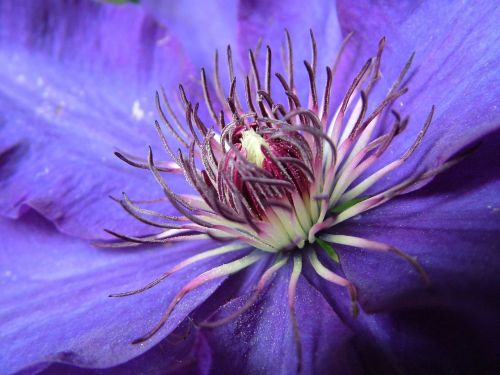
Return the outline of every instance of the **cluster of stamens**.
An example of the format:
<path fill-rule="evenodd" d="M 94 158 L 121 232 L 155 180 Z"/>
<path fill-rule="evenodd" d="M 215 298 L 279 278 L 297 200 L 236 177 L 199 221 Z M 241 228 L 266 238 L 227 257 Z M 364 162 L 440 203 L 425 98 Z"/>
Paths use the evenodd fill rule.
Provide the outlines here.
<path fill-rule="evenodd" d="M 204 322 L 205 326 L 215 327 L 237 317 L 254 303 L 273 275 L 292 258 L 294 263 L 289 286 L 290 309 L 300 362 L 300 345 L 298 325 L 295 316 L 295 290 L 303 259 L 308 260 L 318 275 L 329 281 L 347 288 L 352 301 L 353 311 L 357 311 L 356 289 L 350 281 L 328 269 L 316 254 L 323 249 L 333 251 L 331 244 L 335 244 L 394 253 L 408 261 L 428 284 L 428 276 L 416 259 L 390 245 L 362 238 L 335 233 L 334 226 L 386 202 L 420 181 L 430 178 L 458 161 L 460 156 L 436 168 L 411 176 L 385 191 L 367 196 L 362 195 L 385 175 L 399 167 L 411 156 L 422 140 L 433 116 L 432 110 L 412 145 L 395 160 L 366 177 L 367 171 L 389 147 L 393 139 L 405 129 L 408 120 L 392 110 L 393 124 L 387 132 L 379 135 L 391 104 L 408 90 L 400 85 L 410 67 L 413 56 L 409 59 L 386 96 L 369 111 L 368 97 L 380 76 L 380 64 L 385 41 L 381 39 L 376 55 L 365 63 L 352 82 L 337 110 L 332 116 L 330 98 L 335 70 L 349 36 L 343 43 L 334 66 L 326 68 L 326 78 L 321 101 L 317 89 L 317 50 L 314 36 L 311 31 L 312 63 L 304 61 L 309 81 L 309 96 L 307 105 L 301 102 L 294 79 L 293 51 L 290 35 L 286 32 L 285 68 L 288 77 L 275 74 L 286 102 L 280 103 L 271 93 L 272 50 L 267 46 L 263 82 L 257 64 L 257 52 L 249 50 L 250 71 L 244 80 L 244 100 L 237 88 L 231 49 L 227 49 L 229 92 L 225 97 L 220 77 L 218 56 L 216 52 L 213 87 L 209 85 L 205 70 L 201 70 L 201 84 L 210 120 L 200 119 L 198 103 L 192 104 L 181 85 L 177 105 L 184 113 L 185 125 L 163 91 L 156 94 L 156 103 L 159 114 L 171 136 L 165 135 L 159 122 L 154 123 L 171 162 L 155 162 L 151 148 L 146 161 L 118 151 L 115 155 L 133 166 L 150 170 L 170 202 L 181 215 L 173 216 L 139 206 L 125 195 L 117 200 L 125 210 L 142 222 L 161 229 L 158 234 L 138 237 L 107 231 L 121 240 L 107 246 L 132 246 L 144 243 L 159 243 L 212 238 L 230 243 L 188 258 L 143 288 L 113 296 L 125 296 L 141 292 L 152 287 L 173 273 L 198 261 L 230 252 L 241 252 L 237 260 L 212 268 L 195 278 L 180 290 L 156 326 L 134 343 L 146 341 L 161 328 L 174 308 L 187 292 L 212 279 L 232 274 L 255 263 L 270 253 L 275 253 L 274 262 L 262 275 L 246 305 L 236 313 L 215 322 Z M 170 188 L 162 175 L 169 173 L 182 174 L 199 195 L 178 194 Z M 172 142 L 179 144 L 176 150 Z"/>

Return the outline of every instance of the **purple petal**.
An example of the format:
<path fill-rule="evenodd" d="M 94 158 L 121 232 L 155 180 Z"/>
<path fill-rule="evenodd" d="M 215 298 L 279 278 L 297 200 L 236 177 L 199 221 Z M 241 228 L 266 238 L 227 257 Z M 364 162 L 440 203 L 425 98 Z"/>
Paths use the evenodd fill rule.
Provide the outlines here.
<path fill-rule="evenodd" d="M 396 101 L 394 108 L 410 118 L 409 128 L 395 140 L 393 150 L 399 150 L 398 155 L 410 145 L 423 124 L 432 106 L 437 105 L 433 122 L 423 144 L 404 167 L 389 178 L 391 182 L 417 167 L 434 166 L 441 163 L 462 148 L 500 126 L 500 113 L 497 101 L 500 91 L 498 66 L 500 62 L 500 55 L 495 47 L 499 42 L 497 26 L 500 10 L 495 1 L 484 1 L 480 5 L 467 2 L 401 2 L 375 3 L 371 1 L 354 2 L 339 0 L 338 5 L 339 17 L 343 32 L 355 31 L 350 50 L 355 59 L 350 66 L 360 66 L 367 58 L 375 53 L 378 41 L 382 36 L 386 36 L 386 46 L 382 63 L 382 76 L 378 93 L 384 95 L 411 54 L 416 52 L 408 85 L 411 91 Z M 395 157 L 395 153 L 388 153 L 382 159 L 380 165 Z M 376 105 L 375 94 L 372 105 Z"/>
<path fill-rule="evenodd" d="M 17 221 L 2 219 L 1 230 L 3 239 L 0 248 L 1 279 L 0 322 L 2 358 L 0 372 L 9 373 L 40 362 L 63 362 L 83 367 L 100 368 L 114 366 L 136 357 L 159 342 L 182 322 L 188 314 L 213 293 L 223 279 L 209 283 L 191 292 L 178 305 L 164 327 L 159 333 L 141 345 L 131 345 L 132 341 L 146 333 L 155 325 L 177 291 L 194 276 L 210 267 L 209 262 L 203 262 L 199 265 L 173 275 L 159 285 L 139 295 L 121 298 L 108 298 L 109 294 L 137 288 L 152 280 L 186 257 L 200 251 L 200 247 L 213 247 L 213 242 L 195 244 L 188 242 L 173 246 L 118 250 L 97 249 L 89 244 L 58 234 L 53 227 L 38 215 L 31 214 Z M 217 261 L 224 262 L 232 257 L 219 257 Z"/>
<path fill-rule="evenodd" d="M 168 87 L 175 87 L 181 76 L 185 76 L 190 68 L 182 56 L 182 51 L 175 39 L 139 7 L 131 5 L 118 7 L 90 1 L 73 4 L 45 1 L 29 5 L 13 1 L 3 1 L 1 5 L 0 61 L 2 68 L 0 75 L 0 105 L 2 109 L 0 133 L 0 214 L 15 218 L 31 207 L 55 223 L 63 232 L 82 237 L 99 237 L 103 227 L 138 229 L 136 221 L 128 219 L 119 207 L 106 197 L 127 191 L 133 199 L 158 198 L 153 180 L 147 172 L 135 171 L 114 157 L 115 146 L 138 156 L 145 156 L 149 142 L 159 143 L 150 124 L 155 117 L 153 108 L 155 87 L 163 82 Z M 165 157 L 163 152 L 158 154 L 157 159 Z"/>
<path fill-rule="evenodd" d="M 498 176 L 500 172 L 497 146 L 500 139 L 500 132 L 494 136 L 490 136 L 475 153 L 455 167 L 439 176 L 425 188 L 394 200 L 362 215 L 356 220 L 352 220 L 337 229 L 336 233 L 349 234 L 390 244 L 416 257 L 430 276 L 432 285 L 428 291 L 419 276 L 406 261 L 392 254 L 363 251 L 352 248 L 339 248 L 342 266 L 347 277 L 358 286 L 363 307 L 369 312 L 406 305 L 456 305 L 462 303 L 462 299 L 471 299 L 479 305 L 498 294 L 498 270 L 500 266 L 498 247 L 500 240 L 500 225 L 498 210 L 500 203 Z"/>
<path fill-rule="evenodd" d="M 335 6 L 328 1 L 313 2 L 304 7 L 301 1 L 289 1 L 285 7 L 283 4 L 264 1 L 248 1 L 244 0 L 240 2 L 238 13 L 238 32 L 240 47 L 249 48 L 254 48 L 261 37 L 264 43 L 269 43 L 279 47 L 284 40 L 284 31 L 286 27 L 293 37 L 293 44 L 297 53 L 296 62 L 302 70 L 302 58 L 310 59 L 311 48 L 310 43 L 309 29 L 313 30 L 319 48 L 320 48 L 318 57 L 320 58 L 318 66 L 323 68 L 328 64 L 332 64 L 335 51 L 341 41 L 340 30 Z M 279 61 L 280 48 L 275 49 L 277 61 Z"/>
<path fill-rule="evenodd" d="M 204 351 L 207 344 L 202 336 L 194 334 L 194 330 L 182 326 L 176 330 L 180 333 L 174 333 L 144 353 L 129 361 L 114 367 L 103 369 L 97 369 L 77 367 L 66 363 L 58 363 L 51 362 L 39 363 L 24 369 L 15 375 L 28 375 L 39 374 L 52 375 L 56 374 L 73 375 L 88 375 L 92 374 L 101 375 L 135 374 L 142 373 L 150 375 L 179 375 L 183 374 L 188 375 L 205 375 L 210 366 L 206 364 L 201 352 Z M 188 324 L 192 324 L 188 321 L 184 322 Z"/>
<path fill-rule="evenodd" d="M 309 272 L 306 277 L 321 293 L 343 320 L 353 331 L 352 345 L 356 348 L 364 373 L 402 374 L 454 373 L 458 374 L 487 373 L 498 367 L 498 347 L 497 338 L 500 331 L 500 327 L 497 322 L 498 307 L 481 305 L 481 307 L 475 305 L 473 301 L 452 307 L 435 307 L 431 306 L 399 310 L 388 313 L 367 314 L 362 311 L 355 319 L 350 312 L 350 303 L 339 290 L 313 272 Z"/>
<path fill-rule="evenodd" d="M 248 373 L 271 374 L 286 374 L 295 373 L 297 369 L 297 356 L 288 307 L 287 292 L 290 267 L 279 272 L 267 291 L 252 308 L 234 321 L 215 329 L 206 331 L 213 354 L 213 369 L 215 373 L 235 374 Z M 349 344 L 350 330 L 340 321 L 335 313 L 321 296 L 304 278 L 299 278 L 296 308 L 303 353 L 302 374 L 327 373 L 334 367 L 339 373 L 355 373 L 358 365 L 354 354 Z M 219 317 L 229 314 L 243 305 L 249 296 L 243 296 L 221 307 L 218 313 Z"/>
<path fill-rule="evenodd" d="M 97 374 L 102 375 L 147 373 L 149 375 L 178 375 L 185 374 L 187 375 L 202 374 L 206 373 L 200 370 L 200 365 L 194 356 L 193 346 L 196 347 L 195 334 L 185 337 L 182 331 L 177 339 L 168 337 L 141 355 L 129 361 L 114 367 L 104 369 L 86 368 L 79 367 L 65 363 L 55 362 L 46 362 L 27 367 L 21 371 L 16 373 L 16 375 L 28 375 L 39 374 L 52 375 L 56 374 L 73 375 L 84 375 Z"/>
<path fill-rule="evenodd" d="M 184 46 L 194 64 L 198 68 L 212 66 L 213 62 L 215 49 L 225 51 L 227 44 L 235 45 L 235 39 L 237 24 L 237 1 L 216 0 L 208 2 L 201 0 L 191 0 L 182 2 L 157 0 L 142 0 L 141 4 L 155 17 L 169 29 L 178 39 L 185 41 Z"/>
<path fill-rule="evenodd" d="M 296 80 L 300 99 L 306 100 L 309 90 L 309 83 L 303 61 L 307 59 L 311 64 L 311 45 L 309 29 L 313 29 L 318 49 L 318 62 L 317 67 L 318 91 L 322 96 L 323 84 L 326 79 L 326 66 L 333 66 L 342 38 L 335 5 L 328 0 L 305 3 L 298 1 L 289 1 L 285 4 L 280 2 L 258 1 L 250 1 L 244 0 L 239 3 L 238 16 L 238 45 L 243 66 L 248 70 L 248 49 L 256 49 L 259 39 L 263 40 L 259 55 L 260 65 L 264 71 L 265 46 L 269 44 L 273 53 L 273 76 L 275 70 L 283 73 L 282 58 L 282 50 L 285 40 L 285 28 L 289 30 L 292 40 Z M 273 83 L 276 87 L 275 91 L 280 91 L 278 81 L 273 77 Z"/>

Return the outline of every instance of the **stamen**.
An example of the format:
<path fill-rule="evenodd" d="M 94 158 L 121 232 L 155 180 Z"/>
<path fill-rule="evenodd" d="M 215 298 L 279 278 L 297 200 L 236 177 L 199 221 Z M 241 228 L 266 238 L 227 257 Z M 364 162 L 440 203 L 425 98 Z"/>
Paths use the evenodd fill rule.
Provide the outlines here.
<path fill-rule="evenodd" d="M 328 111 L 330 104 L 331 87 L 333 78 L 332 70 L 328 67 L 326 67 L 327 78 L 324 91 L 323 97 L 323 101 L 319 116 L 323 125 L 323 131 L 326 131 L 327 120 L 328 118 Z"/>
<path fill-rule="evenodd" d="M 231 82 L 235 79 L 234 69 L 232 55 L 231 47 L 228 45 L 226 50 L 227 56 L 227 60 L 228 68 L 229 78 Z M 235 101 L 236 109 L 237 107 L 238 112 L 243 113 L 243 111 L 239 98 L 238 93 L 236 92 L 234 97 Z"/>
<path fill-rule="evenodd" d="M 139 344 L 149 339 L 164 326 L 170 315 L 176 306 L 183 298 L 187 293 L 212 280 L 235 273 L 255 263 L 263 257 L 262 253 L 255 251 L 246 256 L 236 260 L 211 269 L 198 276 L 186 284 L 176 295 L 156 326 L 145 335 L 133 341 L 132 344 Z"/>
<path fill-rule="evenodd" d="M 408 90 L 408 88 L 404 88 L 387 96 L 376 108 L 368 117 L 361 126 L 354 128 L 351 134 L 352 138 L 356 138 L 387 106 L 395 100 L 406 93 Z"/>
<path fill-rule="evenodd" d="M 278 79 L 283 88 L 285 93 L 287 93 L 292 92 L 291 91 L 290 87 L 286 81 L 286 79 L 279 73 L 275 73 L 275 75 Z M 287 94 L 288 98 L 289 110 L 292 110 L 296 108 L 295 104 L 292 98 Z"/>
<path fill-rule="evenodd" d="M 351 298 L 351 308 L 353 316 L 357 316 L 359 312 L 357 301 L 357 292 L 355 286 L 348 280 L 338 275 L 331 271 L 322 264 L 318 258 L 316 253 L 314 249 L 308 252 L 308 257 L 311 265 L 319 276 L 328 281 L 333 283 L 347 288 Z"/>
<path fill-rule="evenodd" d="M 166 243 L 171 242 L 171 237 L 163 238 L 159 238 L 158 234 L 144 236 L 142 237 L 138 237 L 121 234 L 117 232 L 108 229 L 104 229 L 104 231 L 113 236 L 124 241 L 133 243 L 142 244 Z M 203 235 L 200 239 L 205 239 L 208 237 Z M 198 233 L 193 233 L 193 236 L 198 236 Z M 178 228 L 173 228 L 176 229 Z"/>
<path fill-rule="evenodd" d="M 333 140 L 337 140 L 339 135 L 341 122 L 342 122 L 346 111 L 351 101 L 351 97 L 352 97 L 355 91 L 360 85 L 363 81 L 370 66 L 371 66 L 372 60 L 368 59 L 354 79 L 346 94 L 338 111 L 338 115 L 336 115 L 328 131 L 328 135 L 332 136 Z"/>
<path fill-rule="evenodd" d="M 169 145 L 167 140 L 162 131 L 160 125 L 156 119 L 154 123 L 155 128 L 163 146 L 165 151 L 168 153 L 172 160 L 174 160 L 179 166 L 179 162 L 175 156 L 175 155 Z"/>
<path fill-rule="evenodd" d="M 164 280 L 171 275 L 186 267 L 195 263 L 215 256 L 219 256 L 227 253 L 241 250 L 248 247 L 248 245 L 240 243 L 237 243 L 224 246 L 214 249 L 203 252 L 190 257 L 181 262 L 177 264 L 168 271 L 164 273 L 159 277 L 141 288 L 125 292 L 111 294 L 110 297 L 123 297 L 138 294 L 143 292 L 155 286 Z"/>
<path fill-rule="evenodd" d="M 392 252 L 410 263 L 418 273 L 419 273 L 426 285 L 430 285 L 430 279 L 427 273 L 419 263 L 415 257 L 412 257 L 397 248 L 387 244 L 375 241 L 357 237 L 344 235 L 322 235 L 320 238 L 328 242 L 366 249 L 388 252 Z"/>
<path fill-rule="evenodd" d="M 237 108 L 235 103 L 236 91 L 236 78 L 233 78 L 230 85 L 230 89 L 229 96 L 227 99 L 227 103 L 233 116 L 233 119 L 237 121 L 239 120 L 239 116 Z"/>
<path fill-rule="evenodd" d="M 332 75 L 335 75 L 338 66 L 341 58 L 346 47 L 352 37 L 354 33 L 352 30 L 344 39 L 342 42 L 336 57 L 332 70 Z"/>
<path fill-rule="evenodd" d="M 318 100 L 316 86 L 316 79 L 314 71 L 312 67 L 308 62 L 304 60 L 304 64 L 307 70 L 308 75 L 310 84 L 310 92 L 311 98 L 312 104 L 311 102 L 312 109 L 316 112 L 318 109 Z"/>
<path fill-rule="evenodd" d="M 127 200 L 124 192 L 123 194 L 125 199 L 121 200 L 117 200 L 120 204 L 125 210 L 127 212 L 135 218 L 140 221 L 146 224 L 157 227 L 161 228 L 170 229 L 181 229 L 182 227 L 181 225 L 168 223 L 162 223 L 154 221 L 139 215 L 139 213 L 153 213 L 157 215 L 161 215 L 161 214 L 148 210 L 141 209 L 132 205 L 128 199 Z"/>
<path fill-rule="evenodd" d="M 288 301 L 294 339 L 296 348 L 297 356 L 297 372 L 301 372 L 302 362 L 302 347 L 295 307 L 296 297 L 297 284 L 302 270 L 302 258 L 300 254 L 295 254 L 293 261 L 293 269 L 290 278 L 288 290 Z"/>
<path fill-rule="evenodd" d="M 393 253 L 410 263 L 427 284 L 430 278 L 417 260 L 391 245 L 356 237 L 324 233 L 327 229 L 382 204 L 440 173 L 460 161 L 471 150 L 467 150 L 435 168 L 412 174 L 398 184 L 368 197 L 360 196 L 385 175 L 400 166 L 416 152 L 430 125 L 434 112 L 433 107 L 415 140 L 402 156 L 365 177 L 364 173 L 382 157 L 409 122 L 407 118 L 392 110 L 395 120 L 389 131 L 385 131 L 386 114 L 396 99 L 407 92 L 405 79 L 413 59 L 413 53 L 389 91 L 372 112 L 368 112 L 369 96 L 381 76 L 381 62 L 386 38 L 381 39 L 375 56 L 367 60 L 354 78 L 334 115 L 330 116 L 333 79 L 351 33 L 343 41 L 332 68 L 326 66 L 326 79 L 320 99 L 317 86 L 318 50 L 314 34 L 310 29 L 311 49 L 311 62 L 303 61 L 310 84 L 308 101 L 304 107 L 300 99 L 303 95 L 295 85 L 293 48 L 290 33 L 286 30 L 282 54 L 285 74 L 275 73 L 288 103 L 284 103 L 271 93 L 272 49 L 267 45 L 263 70 L 259 71 L 258 58 L 261 40 L 254 50 L 249 50 L 250 70 L 244 74 L 244 91 L 247 110 L 243 109 L 239 100 L 231 46 L 226 47 L 229 91 L 226 97 L 221 80 L 219 55 L 216 50 L 212 82 L 208 81 L 205 69 L 201 69 L 201 88 L 210 118 L 204 118 L 199 103 L 189 100 L 183 86 L 179 84 L 179 95 L 175 96 L 176 111 L 171 106 L 162 87 L 162 104 L 159 92 L 154 96 L 158 114 L 177 144 L 174 148 L 157 120 L 154 125 L 162 144 L 171 161 L 154 163 L 151 146 L 146 161 L 118 150 L 114 155 L 131 166 L 149 170 L 163 191 L 165 198 L 142 202 L 168 201 L 181 215 L 173 216 L 137 206 L 140 201 L 132 201 L 123 193 L 122 199 L 115 199 L 127 213 L 145 224 L 161 229 L 160 233 L 141 236 L 126 235 L 110 230 L 105 231 L 120 240 L 98 244 L 103 247 L 128 247 L 143 244 L 205 239 L 234 242 L 227 245 L 191 256 L 139 289 L 110 295 L 117 298 L 132 295 L 150 289 L 175 272 L 205 259 L 253 247 L 253 253 L 246 252 L 238 259 L 203 272 L 180 289 L 155 327 L 133 343 L 142 343 L 161 329 L 176 306 L 188 292 L 213 279 L 229 275 L 249 266 L 270 253 L 277 255 L 274 264 L 265 270 L 248 299 L 240 309 L 217 321 L 205 322 L 201 326 L 214 328 L 240 316 L 255 303 L 272 277 L 293 255 L 293 267 L 288 287 L 288 304 L 298 360 L 297 371 L 302 367 L 302 350 L 295 306 L 297 284 L 302 270 L 302 253 L 306 252 L 312 268 L 323 279 L 346 288 L 350 296 L 353 315 L 358 313 L 357 292 L 353 283 L 330 270 L 320 262 L 313 244 L 322 241 Z M 164 173 L 181 173 L 196 192 L 197 196 L 175 193 L 167 183 Z M 175 112 L 183 111 L 184 119 L 182 125 Z M 214 129 L 210 121 L 215 121 L 219 129 Z M 361 176 L 365 179 L 352 187 Z"/>
<path fill-rule="evenodd" d="M 167 107 L 167 109 L 174 122 L 175 123 L 177 128 L 180 132 L 185 138 L 189 138 L 187 133 L 184 129 L 177 116 L 171 106 L 167 96 L 163 87 L 161 87 L 162 98 Z"/>
<path fill-rule="evenodd" d="M 405 153 L 401 158 L 404 161 L 408 159 L 418 147 L 421 143 L 432 121 L 435 109 L 435 106 L 433 105 L 429 114 L 425 122 L 423 127 L 419 133 L 415 141 L 411 146 Z"/>
<path fill-rule="evenodd" d="M 187 101 L 186 106 L 185 116 L 188 127 L 195 142 L 199 147 L 201 144 L 200 140 L 193 126 L 192 117 L 193 112 L 191 103 Z"/>
<path fill-rule="evenodd" d="M 196 125 L 201 134 L 205 137 L 207 136 L 208 130 L 206 126 L 199 117 L 198 115 L 199 103 L 196 103 L 193 109 L 192 115 Z"/>
<path fill-rule="evenodd" d="M 179 90 L 179 98 L 180 96 L 182 106 L 183 106 L 185 110 L 187 106 L 189 102 L 189 101 L 187 98 L 184 88 L 182 84 L 179 84 L 178 88 Z"/>
<path fill-rule="evenodd" d="M 195 215 L 191 214 L 188 210 L 194 210 L 188 203 L 172 192 L 159 173 L 154 164 L 152 150 L 149 146 L 148 162 L 150 170 L 157 181 L 160 185 L 174 207 L 182 214 L 188 218 L 195 223 L 208 228 L 213 226 L 209 223 L 200 219 Z"/>
<path fill-rule="evenodd" d="M 294 82 L 294 77 L 293 56 L 293 50 L 291 38 L 288 30 L 286 28 L 285 31 L 286 39 L 288 54 L 288 66 L 289 84 L 289 88 L 293 91 L 295 87 Z"/>
<path fill-rule="evenodd" d="M 214 106 L 210 97 L 210 94 L 208 90 L 208 86 L 206 73 L 204 68 L 202 68 L 201 71 L 201 85 L 203 88 L 203 97 L 205 98 L 205 102 L 207 105 L 208 111 L 212 117 L 212 118 L 216 123 L 217 121 L 217 116 L 215 113 Z"/>
<path fill-rule="evenodd" d="M 270 185 L 281 186 L 285 187 L 289 189 L 293 189 L 293 185 L 290 182 L 282 180 L 269 178 L 254 177 L 248 176 L 250 177 L 245 177 L 241 180 L 248 182 L 253 182 L 261 184 Z"/>
<path fill-rule="evenodd" d="M 389 95 L 393 93 L 399 86 L 403 80 L 410 68 L 412 64 L 415 54 L 415 52 L 413 52 L 400 73 L 399 77 L 398 78 L 394 83 L 389 91 Z"/>
<path fill-rule="evenodd" d="M 307 176 L 311 182 L 314 181 L 314 176 L 313 172 L 306 163 L 303 162 L 303 161 L 296 158 L 290 157 L 280 157 L 274 159 L 276 160 L 283 163 L 290 163 L 295 165 L 301 169 Z"/>
<path fill-rule="evenodd" d="M 256 111 L 255 107 L 253 103 L 250 85 L 250 81 L 249 76 L 246 76 L 245 85 L 245 97 L 250 111 L 256 113 Z"/>
<path fill-rule="evenodd" d="M 375 62 L 373 68 L 373 73 L 372 77 L 367 86 L 365 89 L 366 94 L 370 93 L 376 82 L 380 79 L 381 75 L 380 67 L 382 54 L 385 46 L 385 37 L 382 37 L 379 42 L 377 54 L 375 58 Z"/>
<path fill-rule="evenodd" d="M 415 176 L 411 177 L 399 184 L 381 193 L 375 195 L 361 202 L 356 204 L 339 214 L 332 225 L 335 225 L 361 213 L 379 206 L 398 195 L 404 192 L 408 188 L 420 182 L 435 176 L 455 165 L 468 155 L 468 154 L 476 149 L 477 145 L 465 150 L 454 158 L 445 163 L 440 166 L 421 173 Z"/>
<path fill-rule="evenodd" d="M 138 207 L 134 204 L 143 203 L 150 203 L 151 201 L 131 201 L 124 191 L 122 194 L 124 203 L 133 210 L 142 214 L 148 215 L 175 221 L 185 221 L 186 219 L 185 217 L 179 216 L 166 215 L 158 212 Z M 154 200 L 153 203 L 160 201 L 164 200 Z"/>
<path fill-rule="evenodd" d="M 426 120 L 422 129 L 419 133 L 415 141 L 408 149 L 402 157 L 378 170 L 354 187 L 345 193 L 343 195 L 340 201 L 341 203 L 355 198 L 355 197 L 360 195 L 372 186 L 385 175 L 399 166 L 409 158 L 417 148 L 421 142 L 430 125 L 431 124 L 434 112 L 434 105 Z"/>
<path fill-rule="evenodd" d="M 266 58 L 265 79 L 265 89 L 266 91 L 269 96 L 271 95 L 271 79 L 272 59 L 272 54 L 271 49 L 268 45 L 266 48 Z"/>
<path fill-rule="evenodd" d="M 313 31 L 312 29 L 309 30 L 310 34 L 311 44 L 312 54 L 311 59 L 312 57 L 312 71 L 314 75 L 316 74 L 317 64 L 317 47 Z"/>
<path fill-rule="evenodd" d="M 259 97 L 264 98 L 270 108 L 272 108 L 274 107 L 274 103 L 272 98 L 266 91 L 260 90 L 258 92 Z M 272 111 L 267 110 L 265 107 L 261 109 L 261 111 L 265 117 L 268 117 L 275 118 L 273 109 Z"/>
<path fill-rule="evenodd" d="M 121 160 L 128 164 L 137 168 L 146 169 L 148 169 L 148 165 L 144 163 L 138 162 L 131 159 L 122 153 L 118 151 L 115 151 L 114 154 Z M 182 170 L 176 163 L 170 162 L 163 162 L 161 163 L 165 164 L 169 166 L 167 167 L 158 166 L 158 170 L 162 172 L 168 172 L 177 173 L 182 172 Z"/>
<path fill-rule="evenodd" d="M 224 93 L 221 82 L 220 78 L 219 69 L 219 56 L 217 48 L 215 51 L 214 64 L 213 78 L 214 82 L 215 90 L 217 97 L 220 103 L 224 103 L 225 101 Z"/>
<path fill-rule="evenodd" d="M 258 299 L 270 280 L 275 274 L 278 270 L 282 268 L 288 261 L 289 257 L 284 255 L 280 254 L 274 264 L 265 271 L 259 280 L 255 289 L 252 294 L 249 298 L 247 302 L 239 309 L 235 312 L 219 320 L 215 321 L 210 321 L 202 322 L 199 326 L 206 328 L 216 328 L 226 324 L 240 316 L 251 308 Z"/>
<path fill-rule="evenodd" d="M 261 90 L 261 84 L 259 75 L 258 70 L 256 64 L 255 57 L 253 52 L 250 48 L 249 53 L 249 57 L 251 65 L 253 77 L 254 77 L 256 86 L 256 91 Z"/>
<path fill-rule="evenodd" d="M 160 101 L 159 94 L 157 90 L 155 93 L 155 102 L 157 110 L 166 126 L 167 126 L 171 134 L 182 144 L 186 147 L 187 147 L 187 143 L 186 142 L 177 132 L 172 126 L 168 120 L 161 106 Z"/>

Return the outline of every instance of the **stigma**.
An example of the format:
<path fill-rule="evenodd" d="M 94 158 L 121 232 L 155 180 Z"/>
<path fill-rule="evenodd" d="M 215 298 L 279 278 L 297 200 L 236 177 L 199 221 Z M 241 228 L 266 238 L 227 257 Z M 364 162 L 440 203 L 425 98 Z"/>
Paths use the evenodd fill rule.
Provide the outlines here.
<path fill-rule="evenodd" d="M 254 164 L 259 167 L 263 167 L 262 166 L 265 156 L 262 150 L 262 146 L 263 147 L 269 148 L 263 137 L 250 128 L 242 133 L 241 140 L 242 149 L 245 151 L 245 157 L 249 162 Z"/>

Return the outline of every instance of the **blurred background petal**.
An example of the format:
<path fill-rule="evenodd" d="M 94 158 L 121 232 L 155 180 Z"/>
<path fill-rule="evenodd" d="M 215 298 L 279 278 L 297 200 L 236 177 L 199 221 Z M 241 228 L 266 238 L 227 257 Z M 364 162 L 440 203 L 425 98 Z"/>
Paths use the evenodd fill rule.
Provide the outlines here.
<path fill-rule="evenodd" d="M 232 1 L 216 0 L 212 1 L 194 0 L 180 1 L 170 0 L 143 0 L 139 3 L 154 17 L 167 27 L 176 38 L 183 41 L 186 52 L 196 68 L 212 66 L 215 48 L 225 52 L 227 44 L 236 45 L 237 16 L 238 1 Z"/>
<path fill-rule="evenodd" d="M 151 125 L 156 116 L 153 91 L 163 84 L 172 91 L 180 81 L 189 81 L 190 63 L 184 57 L 182 47 L 168 31 L 136 5 L 117 6 L 90 1 L 70 2 L 44 0 L 35 2 L 2 1 L 0 5 L 0 107 L 0 213 L 11 218 L 19 217 L 25 210 L 34 209 L 53 222 L 65 233 L 85 238 L 102 236 L 102 228 L 127 229 L 131 232 L 142 228 L 107 197 L 125 191 L 140 199 L 159 198 L 154 193 L 156 185 L 146 171 L 137 171 L 115 158 L 112 151 L 117 148 L 144 158 L 149 144 L 160 144 Z"/>

